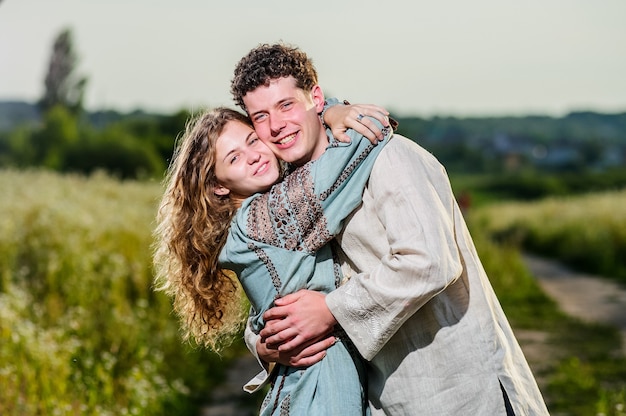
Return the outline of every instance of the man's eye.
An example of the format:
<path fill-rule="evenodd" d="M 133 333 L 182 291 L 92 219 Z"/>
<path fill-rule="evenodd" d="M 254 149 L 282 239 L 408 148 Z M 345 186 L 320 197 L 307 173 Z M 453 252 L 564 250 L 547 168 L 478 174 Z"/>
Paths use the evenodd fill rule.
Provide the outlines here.
<path fill-rule="evenodd" d="M 265 115 L 263 114 L 259 114 L 261 115 L 256 115 L 253 119 L 254 122 L 261 122 L 265 119 Z"/>

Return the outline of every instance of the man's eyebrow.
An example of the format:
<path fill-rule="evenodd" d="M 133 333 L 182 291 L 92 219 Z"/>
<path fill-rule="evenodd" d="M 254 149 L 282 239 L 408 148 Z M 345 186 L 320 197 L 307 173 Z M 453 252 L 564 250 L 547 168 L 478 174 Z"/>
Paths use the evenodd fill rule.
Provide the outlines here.
<path fill-rule="evenodd" d="M 276 103 L 272 105 L 272 107 L 277 108 L 281 106 L 283 104 L 288 101 L 293 101 L 295 98 L 293 96 L 289 96 L 281 99 L 276 102 Z M 264 109 L 263 109 L 252 113 L 249 113 L 249 117 L 252 119 L 257 115 L 262 113 L 266 113 L 269 111 Z"/>
<path fill-rule="evenodd" d="M 286 97 L 280 100 L 276 103 L 276 107 L 277 107 L 283 104 L 284 102 L 289 101 L 293 101 L 295 98 L 291 96 L 287 97 Z"/>

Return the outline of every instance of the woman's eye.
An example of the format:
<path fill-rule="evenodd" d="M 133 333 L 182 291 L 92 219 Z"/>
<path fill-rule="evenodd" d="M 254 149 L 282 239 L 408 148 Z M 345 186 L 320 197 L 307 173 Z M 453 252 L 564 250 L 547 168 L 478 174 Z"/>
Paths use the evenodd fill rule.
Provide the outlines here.
<path fill-rule="evenodd" d="M 235 156 L 233 156 L 230 160 L 230 164 L 232 164 L 236 162 L 238 160 L 239 156 L 237 155 Z"/>

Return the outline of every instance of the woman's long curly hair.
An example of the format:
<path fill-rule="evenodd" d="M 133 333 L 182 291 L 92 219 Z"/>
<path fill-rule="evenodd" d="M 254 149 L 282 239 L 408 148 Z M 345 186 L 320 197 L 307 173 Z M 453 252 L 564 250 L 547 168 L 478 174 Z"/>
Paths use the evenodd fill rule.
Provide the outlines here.
<path fill-rule="evenodd" d="M 245 319 L 242 291 L 234 274 L 219 267 L 218 256 L 225 243 L 231 221 L 237 208 L 229 196 L 217 196 L 213 190 L 218 183 L 215 173 L 215 148 L 217 140 L 228 122 L 233 121 L 252 126 L 248 118 L 239 112 L 231 109 L 220 107 L 201 114 L 188 122 L 184 135 L 177 146 L 165 180 L 165 191 L 158 210 L 155 237 L 154 262 L 156 270 L 156 288 L 165 292 L 173 298 L 173 308 L 181 319 L 184 340 L 192 340 L 215 351 L 226 345 L 240 328 Z"/>

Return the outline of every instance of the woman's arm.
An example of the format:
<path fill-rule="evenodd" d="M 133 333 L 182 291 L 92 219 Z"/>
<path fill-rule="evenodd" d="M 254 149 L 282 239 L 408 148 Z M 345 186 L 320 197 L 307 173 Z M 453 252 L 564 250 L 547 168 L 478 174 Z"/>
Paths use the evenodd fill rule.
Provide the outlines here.
<path fill-rule="evenodd" d="M 367 117 L 371 117 L 379 122 L 384 127 L 392 126 L 395 130 L 395 120 L 389 118 L 389 112 L 384 108 L 376 105 L 368 104 L 358 104 L 352 105 L 345 101 L 341 102 L 335 98 L 330 98 L 326 100 L 324 108 L 320 115 L 322 121 L 331 131 L 336 140 L 347 143 L 350 139 L 346 132 L 351 128 L 368 139 L 374 144 L 384 139 L 384 134 L 377 123 Z"/>

